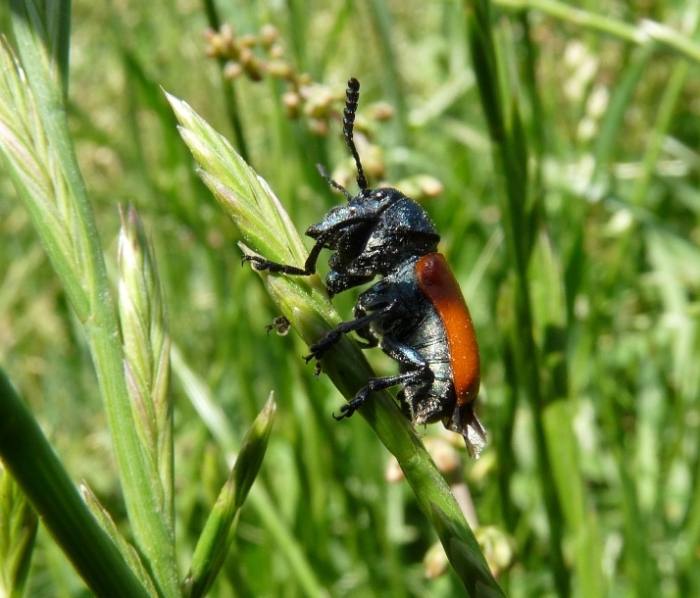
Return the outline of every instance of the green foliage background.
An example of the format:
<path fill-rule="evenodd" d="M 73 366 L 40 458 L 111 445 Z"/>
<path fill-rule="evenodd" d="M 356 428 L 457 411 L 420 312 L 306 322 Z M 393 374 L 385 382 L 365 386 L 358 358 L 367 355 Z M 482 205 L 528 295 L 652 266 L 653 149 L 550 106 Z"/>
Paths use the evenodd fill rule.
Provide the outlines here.
<path fill-rule="evenodd" d="M 341 90 L 351 74 L 362 82 L 361 108 L 384 99 L 397 110 L 393 121 L 371 124 L 374 143 L 383 149 L 389 182 L 427 173 L 444 183 L 444 195 L 424 203 L 443 236 L 442 251 L 448 256 L 467 297 L 480 341 L 483 367 L 482 420 L 491 434 L 481 461 L 462 459 L 456 479 L 467 481 L 479 521 L 512 537 L 516 562 L 498 577 L 509 596 L 690 596 L 700 594 L 699 392 L 700 170 L 700 51 L 693 43 L 700 9 L 694 2 L 586 2 L 581 12 L 556 2 L 501 0 L 492 7 L 503 106 L 517 105 L 525 137 L 519 141 L 528 179 L 495 165 L 486 117 L 497 106 L 481 103 L 470 55 L 467 14 L 461 2 L 290 1 L 285 3 L 235 1 L 218 6 L 219 18 L 240 33 L 257 33 L 266 22 L 276 25 L 288 59 L 315 80 Z M 454 596 L 464 591 L 453 573 L 427 581 L 422 560 L 436 538 L 406 484 L 384 481 L 389 455 L 361 417 L 337 425 L 330 416 L 343 400 L 324 375 L 315 380 L 298 337 L 265 336 L 264 328 L 277 314 L 256 274 L 240 266 L 239 235 L 197 177 L 161 88 L 184 100 L 242 150 L 303 230 L 339 201 L 315 171 L 316 162 L 331 168 L 347 160 L 336 120 L 326 138 L 313 135 L 306 119 L 287 120 L 281 100 L 286 85 L 269 77 L 257 83 L 240 76 L 229 89 L 217 62 L 205 57 L 203 36 L 212 9 L 192 0 L 136 2 L 77 2 L 73 6 L 70 67 L 70 123 L 111 273 L 116 281 L 117 204 L 135 203 L 153 240 L 174 343 L 181 358 L 174 360 L 177 558 L 186 570 L 197 537 L 226 476 L 225 447 L 203 423 L 192 404 L 201 377 L 238 442 L 274 389 L 279 411 L 258 482 L 267 494 L 252 493 L 239 521 L 236 542 L 212 596 L 301 596 L 310 594 L 340 596 Z M 123 509 L 102 406 L 83 334 L 10 181 L 0 173 L 0 362 L 30 405 L 75 481 L 86 480 L 118 522 Z M 542 403 L 535 402 L 519 357 L 517 269 L 506 245 L 501 176 L 520 182 L 526 218 L 511 224 L 528 235 L 532 253 L 525 261 Z M 86 591 L 50 538 L 40 531 L 28 596 L 80 596 Z M 341 315 L 350 315 L 354 293 L 333 300 Z M 370 358 L 378 371 L 390 372 L 393 364 L 378 352 Z M 0 29 L 9 33 L 7 8 L 1 7 Z"/>

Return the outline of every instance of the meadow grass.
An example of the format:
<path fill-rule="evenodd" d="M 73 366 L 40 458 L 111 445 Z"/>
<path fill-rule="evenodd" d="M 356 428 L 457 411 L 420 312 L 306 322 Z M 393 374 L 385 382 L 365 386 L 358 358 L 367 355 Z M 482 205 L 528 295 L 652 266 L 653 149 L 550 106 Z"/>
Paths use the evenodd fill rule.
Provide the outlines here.
<path fill-rule="evenodd" d="M 446 492 L 451 487 L 500 586 L 508 597 L 700 596 L 700 357 L 698 290 L 700 286 L 700 154 L 698 13 L 693 3 L 587 3 L 583 9 L 550 0 L 407 2 L 215 2 L 73 3 L 71 19 L 44 12 L 54 69 L 42 62 L 26 1 L 0 7 L 0 27 L 32 83 L 24 85 L 6 49 L 2 72 L 0 204 L 0 365 L 12 384 L 0 377 L 0 587 L 33 596 L 86 596 L 85 582 L 100 596 L 119 583 L 129 595 L 298 596 L 496 596 L 488 573 L 476 583 L 481 558 L 464 518 Z M 338 118 L 348 76 L 360 79 L 359 150 L 374 185 L 383 180 L 420 198 L 442 235 L 441 246 L 465 292 L 479 337 L 483 370 L 479 412 L 489 434 L 482 458 L 475 462 L 436 425 L 418 432 L 445 477 L 441 477 L 387 396 L 377 400 L 364 414 L 338 424 L 332 418 L 368 367 L 348 343 L 343 358 L 355 373 L 342 376 L 340 363 L 316 380 L 302 358 L 308 347 L 296 333 L 265 335 L 265 326 L 281 313 L 292 314 L 306 342 L 351 313 L 355 292 L 326 301 L 321 283 L 262 277 L 240 265 L 241 243 L 274 259 L 300 261 L 306 250 L 293 237 L 342 200 L 317 173 L 318 162 L 353 191 L 354 181 Z M 193 119 L 201 117 L 265 180 L 291 220 L 269 211 L 252 231 L 219 199 L 246 179 L 261 198 L 268 191 L 241 166 L 212 168 L 205 151 L 226 147 L 213 133 L 200 152 Z M 45 519 L 38 525 L 6 472 L 12 473 Z M 375 371 L 389 373 L 395 365 L 377 350 L 364 353 Z M 387 445 L 409 475 L 403 480 Z M 69 521 L 85 535 L 71 539 Z M 65 94 L 68 127 L 59 112 Z M 23 442 L 38 449 L 28 461 Z"/>

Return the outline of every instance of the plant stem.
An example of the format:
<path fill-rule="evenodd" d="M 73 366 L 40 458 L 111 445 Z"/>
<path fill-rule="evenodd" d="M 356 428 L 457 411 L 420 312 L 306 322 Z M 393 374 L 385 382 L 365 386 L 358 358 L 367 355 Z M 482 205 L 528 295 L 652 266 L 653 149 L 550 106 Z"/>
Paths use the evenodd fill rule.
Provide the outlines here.
<path fill-rule="evenodd" d="M 493 145 L 493 159 L 506 243 L 515 278 L 513 288 L 514 329 L 512 338 L 517 378 L 524 387 L 532 408 L 539 476 L 549 524 L 551 558 L 556 587 L 560 596 L 567 597 L 570 593 L 569 572 L 564 562 L 562 547 L 564 523 L 562 511 L 553 476 L 544 422 L 544 414 L 547 402 L 543 394 L 540 376 L 540 352 L 534 338 L 534 324 L 528 277 L 528 267 L 536 233 L 537 214 L 534 210 L 526 211 L 528 186 L 527 169 L 527 147 L 515 97 L 506 102 L 501 87 L 501 77 L 491 30 L 490 7 L 488 0 L 466 0 L 468 19 L 470 48 L 478 85 Z"/>

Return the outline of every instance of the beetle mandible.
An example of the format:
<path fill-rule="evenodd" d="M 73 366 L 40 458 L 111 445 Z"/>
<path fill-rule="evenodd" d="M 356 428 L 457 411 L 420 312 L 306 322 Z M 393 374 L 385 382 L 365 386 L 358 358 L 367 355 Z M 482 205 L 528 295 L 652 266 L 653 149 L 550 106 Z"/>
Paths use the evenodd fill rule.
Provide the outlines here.
<path fill-rule="evenodd" d="M 312 346 L 306 360 L 319 359 L 345 334 L 354 332 L 368 342 L 363 348 L 378 346 L 399 364 L 399 375 L 370 378 L 351 401 L 341 407 L 337 420 L 349 417 L 375 392 L 395 386 L 403 386 L 397 397 L 415 426 L 440 421 L 450 430 L 463 435 L 470 456 L 478 456 L 485 443 L 485 432 L 474 411 L 474 402 L 478 394 L 480 381 L 480 362 L 477 341 L 469 311 L 458 284 L 446 260 L 436 249 L 440 238 L 427 212 L 415 201 L 393 188 L 369 189 L 353 137 L 355 114 L 358 106 L 360 83 L 352 77 L 348 82 L 343 119 L 344 140 L 356 164 L 359 193 L 354 196 L 331 178 L 321 165 L 318 169 L 330 185 L 345 195 L 348 204 L 333 207 L 322 221 L 309 227 L 305 234 L 316 240 L 303 268 L 276 263 L 254 255 L 245 255 L 241 261 L 250 261 L 256 270 L 295 276 L 313 275 L 322 249 L 332 250 L 326 284 L 330 296 L 371 281 L 379 275 L 380 280 L 359 295 L 354 311 L 354 319 L 340 324 Z"/>

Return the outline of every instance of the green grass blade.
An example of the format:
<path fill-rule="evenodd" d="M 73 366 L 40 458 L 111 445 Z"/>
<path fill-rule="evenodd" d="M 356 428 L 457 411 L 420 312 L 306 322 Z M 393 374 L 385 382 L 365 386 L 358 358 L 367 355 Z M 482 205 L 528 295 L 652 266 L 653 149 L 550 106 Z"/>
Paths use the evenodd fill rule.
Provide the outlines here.
<path fill-rule="evenodd" d="M 637 85 L 645 72 L 654 53 L 655 49 L 654 44 L 649 44 L 640 50 L 623 72 L 621 80 L 615 88 L 608 108 L 605 113 L 593 152 L 595 159 L 595 170 L 591 178 L 595 182 L 600 171 L 609 161 L 614 156 L 613 152 L 619 142 L 620 131 L 624 122 L 624 117 L 628 109 Z"/>
<path fill-rule="evenodd" d="M 16 393 L 4 372 L 0 369 L 0 412 L 3 416 L 0 420 L 0 458 L 30 501 L 45 525 L 91 590 L 99 597 L 127 596 L 135 598 L 151 598 L 124 561 L 117 548 L 103 531 L 86 506 L 32 415 Z"/>
<path fill-rule="evenodd" d="M 635 185 L 630 197 L 630 202 L 634 207 L 643 205 L 647 196 L 652 179 L 655 173 L 655 168 L 662 151 L 662 144 L 668 133 L 677 103 L 684 88 L 690 71 L 690 65 L 686 62 L 679 62 L 674 68 L 662 94 L 658 112 L 643 159 L 642 172 Z"/>
<path fill-rule="evenodd" d="M 656 45 L 672 51 L 684 58 L 694 62 L 700 62 L 700 45 L 682 32 L 665 24 L 649 19 L 642 19 L 637 26 L 613 18 L 601 15 L 553 0 L 494 0 L 495 5 L 519 10 L 528 9 L 534 9 L 561 20 L 582 26 L 591 30 L 611 35 L 625 41 L 642 46 L 647 45 Z"/>
<path fill-rule="evenodd" d="M 87 506 L 103 530 L 118 549 L 131 570 L 152 598 L 158 598 L 158 594 L 154 584 L 139 555 L 132 545 L 127 542 L 117 527 L 112 517 L 89 488 L 83 484 L 80 490 Z"/>
<path fill-rule="evenodd" d="M 368 5 L 371 16 L 372 23 L 375 29 L 375 36 L 379 45 L 379 49 L 381 54 L 383 91 L 382 95 L 386 98 L 396 110 L 396 118 L 392 126 L 394 135 L 399 143 L 403 145 L 407 128 L 406 111 L 404 103 L 404 95 L 400 88 L 397 59 L 395 55 L 392 39 L 393 30 L 392 25 L 392 16 L 389 5 L 381 0 L 369 0 Z"/>
<path fill-rule="evenodd" d="M 571 530 L 572 548 L 575 561 L 574 566 L 579 579 L 580 595 L 587 598 L 595 598 L 606 595 L 602 570 L 602 540 L 596 514 L 587 505 L 576 442 L 572 427 L 573 422 L 572 405 L 562 401 L 556 401 L 548 406 L 545 411 L 545 424 L 548 438 L 555 442 L 557 447 L 556 455 L 552 457 L 553 476 L 562 497 L 562 506 L 568 529 Z"/>
<path fill-rule="evenodd" d="M 472 598 L 494 598 L 506 596 L 499 586 L 494 586 L 492 574 L 483 558 L 475 558 L 481 551 L 474 537 L 466 537 L 459 528 L 455 527 L 453 522 L 440 508 L 432 504 L 432 521 L 450 562 L 457 572 L 465 586 L 468 595 Z"/>
<path fill-rule="evenodd" d="M 539 476 L 549 527 L 549 545 L 555 584 L 560 597 L 570 596 L 570 574 L 564 560 L 562 544 L 564 529 L 561 498 L 557 493 L 552 470 L 552 454 L 556 449 L 552 438 L 547 437 L 544 421 L 544 411 L 549 401 L 562 398 L 546 394 L 540 371 L 543 355 L 534 338 L 534 314 L 529 277 L 529 265 L 540 215 L 533 211 L 539 209 L 539 202 L 528 205 L 527 144 L 519 114 L 517 96 L 501 89 L 502 81 L 492 33 L 490 2 L 486 0 L 466 0 L 467 21 L 471 55 L 483 107 L 492 140 L 497 196 L 500 206 L 509 258 L 515 277 L 512 300 L 515 316 L 512 337 L 515 372 L 531 403 Z"/>
<path fill-rule="evenodd" d="M 24 591 L 30 568 L 38 526 L 38 519 L 36 513 L 31 507 L 20 489 L 13 479 L 9 472 L 0 465 L 0 595 L 10 598 L 20 598 L 24 595 Z"/>
<path fill-rule="evenodd" d="M 234 466 L 226 483 L 222 489 L 209 516 L 195 548 L 189 573 L 184 581 L 184 596 L 194 598 L 204 597 L 211 587 L 223 564 L 234 538 L 235 522 L 261 466 L 264 457 L 273 423 L 276 407 L 272 395 L 246 435 Z"/>
<path fill-rule="evenodd" d="M 632 43 L 642 43 L 648 38 L 634 26 L 619 20 L 594 13 L 565 3 L 552 0 L 494 0 L 494 5 L 518 10 L 529 9 L 537 10 L 561 20 L 568 22 L 593 30 L 611 35 Z"/>

